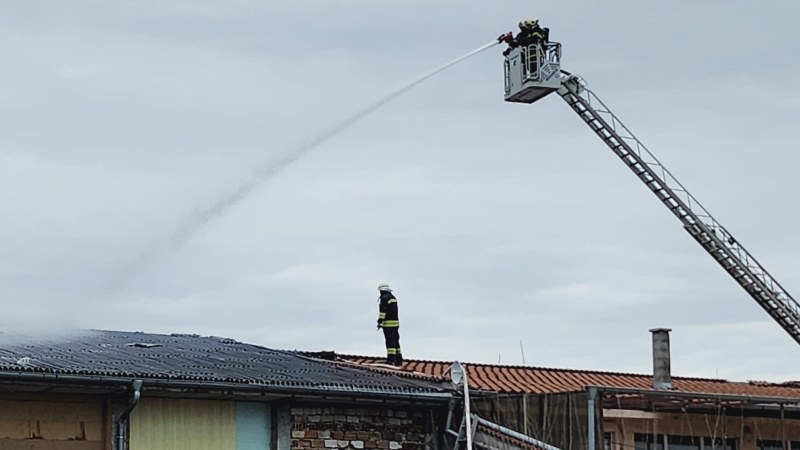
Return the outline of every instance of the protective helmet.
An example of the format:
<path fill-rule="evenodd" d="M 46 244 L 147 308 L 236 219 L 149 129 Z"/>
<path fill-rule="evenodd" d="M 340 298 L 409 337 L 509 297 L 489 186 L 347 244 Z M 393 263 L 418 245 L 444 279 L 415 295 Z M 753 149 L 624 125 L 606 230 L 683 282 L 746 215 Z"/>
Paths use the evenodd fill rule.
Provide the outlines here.
<path fill-rule="evenodd" d="M 519 28 L 522 29 L 531 29 L 537 26 L 538 24 L 538 20 L 534 19 L 525 19 L 519 22 Z"/>
<path fill-rule="evenodd" d="M 378 285 L 378 290 L 381 291 L 385 291 L 392 292 L 392 290 L 388 284 L 386 283 L 382 283 Z"/>

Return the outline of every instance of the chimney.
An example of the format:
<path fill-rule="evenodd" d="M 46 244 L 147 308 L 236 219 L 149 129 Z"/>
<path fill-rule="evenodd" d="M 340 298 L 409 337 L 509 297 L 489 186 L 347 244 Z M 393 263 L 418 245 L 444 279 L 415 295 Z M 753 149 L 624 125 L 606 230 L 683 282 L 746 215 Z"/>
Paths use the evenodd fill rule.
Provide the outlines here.
<path fill-rule="evenodd" d="M 669 333 L 672 329 L 662 328 L 656 328 L 649 330 L 652 334 L 653 371 L 653 388 L 658 389 L 673 389 L 672 385 L 670 361 L 670 352 Z"/>

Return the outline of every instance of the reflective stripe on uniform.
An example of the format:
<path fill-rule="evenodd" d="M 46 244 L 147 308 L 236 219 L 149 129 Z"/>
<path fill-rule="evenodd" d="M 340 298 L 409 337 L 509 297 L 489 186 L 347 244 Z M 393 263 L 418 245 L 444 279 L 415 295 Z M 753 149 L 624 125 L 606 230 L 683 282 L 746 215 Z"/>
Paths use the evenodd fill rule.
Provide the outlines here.
<path fill-rule="evenodd" d="M 395 299 L 391 299 L 386 303 L 390 304 L 397 303 L 397 300 Z"/>
<path fill-rule="evenodd" d="M 386 313 L 385 312 L 381 312 L 380 314 L 379 312 L 379 319 L 385 319 L 386 315 Z"/>
<path fill-rule="evenodd" d="M 390 355 L 395 355 L 396 353 L 396 349 L 392 348 L 387 348 L 387 354 Z"/>
<path fill-rule="evenodd" d="M 384 320 L 382 324 L 383 327 L 388 328 L 399 327 L 399 320 Z"/>

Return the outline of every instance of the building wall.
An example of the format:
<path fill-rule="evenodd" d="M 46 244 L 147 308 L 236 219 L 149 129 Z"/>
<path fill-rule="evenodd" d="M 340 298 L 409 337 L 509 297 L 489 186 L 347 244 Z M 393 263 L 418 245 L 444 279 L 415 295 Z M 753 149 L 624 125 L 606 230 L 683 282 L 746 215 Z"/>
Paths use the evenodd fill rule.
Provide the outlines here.
<path fill-rule="evenodd" d="M 606 410 L 604 414 L 603 428 L 606 433 L 614 433 L 614 445 L 612 450 L 631 450 L 634 446 L 634 435 L 638 433 L 643 434 L 663 434 L 670 435 L 727 438 L 737 439 L 737 450 L 756 450 L 757 439 L 772 440 L 780 440 L 784 431 L 787 440 L 800 441 L 800 420 L 744 417 L 736 417 L 713 414 L 673 414 L 630 411 L 617 412 Z M 623 415 L 627 417 L 608 418 L 608 415 Z M 748 428 L 751 433 L 745 433 Z"/>
<path fill-rule="evenodd" d="M 268 450 L 270 446 L 270 434 L 271 422 L 269 405 L 265 403 L 165 398 L 144 398 L 131 415 L 129 445 L 131 450 Z"/>
<path fill-rule="evenodd" d="M 28 450 L 103 450 L 107 436 L 105 424 L 103 420 L 103 399 L 98 396 L 66 395 L 26 393 L 0 393 L 0 449 L 9 450 L 23 449 Z"/>
<path fill-rule="evenodd" d="M 437 449 L 435 431 L 428 412 L 421 409 L 386 408 L 293 407 L 291 411 L 291 450 L 336 449 L 375 450 L 433 450 Z"/>

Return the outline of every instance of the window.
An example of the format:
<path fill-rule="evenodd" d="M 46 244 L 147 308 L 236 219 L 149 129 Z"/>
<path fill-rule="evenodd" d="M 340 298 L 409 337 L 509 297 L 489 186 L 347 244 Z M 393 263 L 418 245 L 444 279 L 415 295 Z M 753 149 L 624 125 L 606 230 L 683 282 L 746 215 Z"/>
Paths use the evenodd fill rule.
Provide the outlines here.
<path fill-rule="evenodd" d="M 667 435 L 667 444 L 668 450 L 701 450 L 700 438 L 691 436 L 683 436 Z"/>
<path fill-rule="evenodd" d="M 663 435 L 643 434 L 636 433 L 634 436 L 635 446 L 635 450 L 664 450 L 664 442 Z"/>
<path fill-rule="evenodd" d="M 783 450 L 782 442 L 778 440 L 757 440 L 757 450 Z"/>
<path fill-rule="evenodd" d="M 608 433 L 604 433 L 603 440 L 603 444 L 604 450 L 614 450 L 614 433 L 606 432 Z"/>
<path fill-rule="evenodd" d="M 634 434 L 635 450 L 737 450 L 736 439 L 732 438 L 725 439 L 719 438 L 699 437 L 695 436 L 639 434 Z M 769 447 L 758 448 L 758 450 L 783 450 L 779 445 L 777 448 Z M 793 448 L 789 450 L 800 450 L 800 446 L 797 448 Z M 764 441 L 766 444 L 770 441 Z"/>
<path fill-rule="evenodd" d="M 725 439 L 719 438 L 714 438 L 714 439 L 706 437 L 703 442 L 704 446 L 704 450 L 736 450 L 736 440 L 732 438 Z"/>
<path fill-rule="evenodd" d="M 779 440 L 762 440 L 757 440 L 756 448 L 759 450 L 783 450 L 782 442 Z M 790 450 L 800 450 L 800 441 L 791 441 L 789 447 Z"/>

